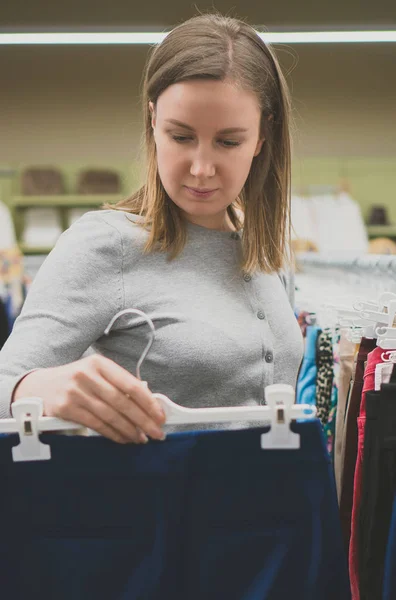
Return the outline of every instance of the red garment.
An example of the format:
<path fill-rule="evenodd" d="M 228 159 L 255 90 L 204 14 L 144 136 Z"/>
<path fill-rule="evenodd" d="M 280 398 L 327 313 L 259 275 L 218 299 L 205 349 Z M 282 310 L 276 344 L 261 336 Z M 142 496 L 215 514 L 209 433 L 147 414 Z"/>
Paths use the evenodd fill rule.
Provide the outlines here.
<path fill-rule="evenodd" d="M 349 547 L 349 570 L 352 596 L 352 600 L 360 600 L 358 573 L 358 528 L 359 512 L 361 497 L 362 478 L 364 451 L 364 441 L 366 417 L 366 392 L 375 390 L 375 369 L 377 364 L 384 362 L 381 357 L 384 351 L 381 347 L 377 347 L 367 355 L 367 365 L 364 373 L 363 384 L 363 388 L 359 416 L 357 420 L 358 432 L 358 452 L 355 470 L 352 514 L 351 525 L 351 535 Z"/>
<path fill-rule="evenodd" d="M 356 362 L 356 366 L 353 381 L 344 427 L 343 471 L 340 494 L 340 518 L 346 553 L 348 556 L 351 532 L 351 524 L 353 501 L 353 493 L 354 477 L 357 458 L 358 434 L 357 424 L 362 396 L 364 372 L 364 367 L 369 352 L 373 351 L 376 347 L 376 340 L 363 337 L 360 344 L 358 352 L 355 358 Z"/>
<path fill-rule="evenodd" d="M 364 435 L 365 431 L 365 417 L 359 416 L 357 420 L 358 432 L 358 452 L 354 480 L 354 491 L 351 524 L 351 535 L 349 549 L 349 571 L 351 588 L 352 600 L 360 600 L 358 573 L 358 519 L 361 496 L 362 477 L 363 467 Z"/>

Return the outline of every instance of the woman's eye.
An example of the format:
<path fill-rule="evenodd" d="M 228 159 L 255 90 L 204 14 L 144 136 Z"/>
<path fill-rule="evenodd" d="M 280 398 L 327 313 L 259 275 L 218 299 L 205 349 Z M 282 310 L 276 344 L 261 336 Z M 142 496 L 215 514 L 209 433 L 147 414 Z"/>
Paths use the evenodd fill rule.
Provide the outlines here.
<path fill-rule="evenodd" d="M 172 136 L 173 139 L 177 142 L 182 143 L 186 141 L 192 139 L 187 137 L 181 136 Z"/>
<path fill-rule="evenodd" d="M 238 142 L 227 140 L 219 140 L 220 144 L 221 144 L 225 147 L 232 148 L 232 147 L 236 147 L 240 145 L 240 142 Z M 191 137 L 181 136 L 172 136 L 173 140 L 179 143 L 184 143 L 192 139 Z"/>
<path fill-rule="evenodd" d="M 240 145 L 240 142 L 237 142 L 224 140 L 222 143 L 227 147 L 236 147 Z"/>

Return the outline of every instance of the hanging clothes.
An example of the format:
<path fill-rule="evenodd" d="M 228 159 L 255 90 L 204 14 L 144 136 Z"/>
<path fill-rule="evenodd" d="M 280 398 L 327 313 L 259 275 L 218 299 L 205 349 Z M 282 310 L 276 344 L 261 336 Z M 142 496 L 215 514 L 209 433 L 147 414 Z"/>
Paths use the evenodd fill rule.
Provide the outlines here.
<path fill-rule="evenodd" d="M 334 470 L 335 474 L 338 500 L 340 497 L 342 470 L 342 445 L 345 417 L 349 392 L 350 386 L 352 378 L 354 359 L 359 347 L 359 345 L 352 342 L 347 339 L 346 329 L 340 331 L 340 363 L 337 409 L 335 434 L 334 449 Z"/>
<path fill-rule="evenodd" d="M 15 230 L 11 213 L 7 205 L 0 201 L 0 250 L 7 250 L 16 247 L 17 245 Z"/>
<path fill-rule="evenodd" d="M 343 469 L 341 490 L 340 497 L 340 514 L 345 547 L 348 554 L 350 538 L 353 500 L 353 490 L 355 469 L 357 457 L 358 441 L 357 421 L 359 414 L 361 398 L 363 388 L 364 368 L 364 364 L 370 351 L 374 350 L 376 343 L 375 339 L 362 338 L 358 352 L 356 356 L 356 367 L 352 389 L 347 409 L 343 441 Z"/>
<path fill-rule="evenodd" d="M 311 325 L 306 328 L 306 335 L 304 356 L 299 373 L 297 382 L 296 399 L 297 403 L 315 404 L 316 398 L 316 381 L 317 375 L 316 352 L 317 339 L 321 330 L 316 325 Z"/>
<path fill-rule="evenodd" d="M 233 431 L 200 431 L 169 434 L 164 442 L 150 442 L 147 446 L 119 445 L 102 438 L 68 437 L 43 433 L 40 440 L 51 445 L 52 459 L 47 461 L 12 463 L 11 448 L 17 441 L 17 435 L 0 436 L 0 477 L 4 483 L 0 497 L 0 511 L 2 515 L 18 514 L 18 519 L 5 519 L 0 530 L 0 576 L 2 595 L 13 600 L 39 597 L 43 600 L 137 600 L 143 598 L 185 600 L 253 599 L 270 600 L 350 600 L 346 561 L 342 542 L 334 482 L 320 424 L 317 420 L 294 423 L 293 430 L 300 435 L 301 447 L 295 450 L 261 450 L 260 437 L 268 428 Z"/>
<path fill-rule="evenodd" d="M 346 192 L 337 193 L 333 192 L 327 193 L 313 193 L 307 197 L 303 197 L 293 194 L 291 201 L 292 240 L 305 240 L 312 243 L 320 253 L 341 252 L 357 255 L 362 255 L 368 252 L 368 236 L 361 209 L 358 203 Z M 333 235 L 336 230 L 337 235 Z"/>
<path fill-rule="evenodd" d="M 381 356 L 383 352 L 382 348 L 377 347 L 367 355 L 367 362 L 363 379 L 364 379 L 360 407 L 359 415 L 357 423 L 358 429 L 358 445 L 357 458 L 355 467 L 353 497 L 351 524 L 351 530 L 349 550 L 349 571 L 350 575 L 353 600 L 360 600 L 358 577 L 359 565 L 359 517 L 362 489 L 362 481 L 365 431 L 366 421 L 366 393 L 374 390 L 375 384 L 375 375 L 376 365 L 383 362 Z"/>
<path fill-rule="evenodd" d="M 328 452 L 334 462 L 334 450 L 335 428 L 338 400 L 339 368 L 339 351 L 340 335 L 339 331 L 334 331 L 332 337 L 333 367 L 333 382 L 331 396 L 331 402 L 329 414 L 327 422 L 324 428 L 325 436 L 326 434 Z"/>
<path fill-rule="evenodd" d="M 396 332 L 395 311 L 396 289 L 392 273 L 396 263 L 393 259 L 380 261 L 361 258 L 350 260 L 325 258 L 322 265 L 334 270 L 318 293 L 315 277 L 321 277 L 322 257 L 305 259 L 308 269 L 297 283 L 300 287 L 299 307 L 317 312 L 319 326 L 326 321 L 344 324 L 339 338 L 333 338 L 333 358 L 334 380 L 332 392 L 332 404 L 324 431 L 331 434 L 327 437 L 329 455 L 334 457 L 334 471 L 340 509 L 340 517 L 345 548 L 347 550 L 352 600 L 396 600 L 396 365 L 396 347 Z M 377 301 L 369 291 L 361 293 L 359 301 L 359 292 L 365 284 L 378 290 L 379 295 Z M 350 289 L 342 290 L 342 271 L 351 270 L 351 279 L 348 274 L 344 280 Z M 323 421 L 323 403 L 317 402 L 318 412 Z M 357 282 L 359 270 L 363 282 L 360 286 Z M 338 299 L 330 305 L 332 292 Z M 320 353 L 318 348 L 317 358 L 319 374 Z M 323 381 L 318 377 L 317 390 Z M 329 314 L 326 309 L 334 309 L 335 313 Z M 360 343 L 354 342 L 363 334 Z M 371 269 L 374 277 L 370 282 Z M 308 272 L 311 263 L 312 275 Z"/>
<path fill-rule="evenodd" d="M 392 510 L 396 487 L 396 376 L 392 376 L 391 383 L 382 385 L 381 391 L 367 392 L 366 397 L 366 425 L 364 439 L 364 452 L 361 499 L 359 521 L 359 587 L 361 600 L 374 600 L 382 597 L 385 559 L 392 517 Z M 390 566 L 388 561 L 388 569 L 395 570 L 395 564 Z M 388 573 L 388 579 L 396 576 Z"/>
<path fill-rule="evenodd" d="M 328 329 L 324 329 L 318 336 L 317 349 L 317 366 L 316 391 L 316 396 L 317 416 L 320 420 L 323 426 L 327 424 L 330 410 L 334 373 L 333 362 L 334 364 L 333 355 L 332 332 Z"/>
<path fill-rule="evenodd" d="M 394 567 L 396 563 L 396 495 L 393 500 L 392 513 L 392 517 L 388 539 L 385 558 L 383 582 L 383 593 L 382 600 L 393 600 L 396 596 L 396 570 Z"/>
<path fill-rule="evenodd" d="M 10 211 L 6 205 L 0 202 L 0 350 L 11 333 L 15 321 L 21 310 L 25 298 L 22 281 L 23 277 L 23 257 L 17 245 L 14 227 Z"/>
<path fill-rule="evenodd" d="M 9 322 L 5 304 L 0 297 L 0 350 L 2 346 L 3 346 L 9 335 L 10 330 L 9 327 Z"/>

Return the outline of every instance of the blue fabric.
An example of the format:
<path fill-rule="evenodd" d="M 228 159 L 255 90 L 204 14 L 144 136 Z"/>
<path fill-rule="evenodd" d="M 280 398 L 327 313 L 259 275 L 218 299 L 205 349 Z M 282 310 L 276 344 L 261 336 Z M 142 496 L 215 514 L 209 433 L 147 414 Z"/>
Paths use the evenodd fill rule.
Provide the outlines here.
<path fill-rule="evenodd" d="M 4 517 L 0 529 L 0 581 L 2 598 L 17 600 L 38 597 L 43 600 L 350 600 L 346 560 L 342 542 L 334 479 L 319 420 L 292 424 L 292 428 L 301 435 L 301 448 L 297 450 L 261 450 L 260 435 L 266 428 L 224 431 L 205 431 L 170 434 L 165 442 L 151 442 L 145 446 L 119 445 L 104 438 L 67 437 L 54 434 L 41 434 L 42 441 L 51 443 L 51 461 L 12 463 L 11 450 L 17 439 L 16 434 L 0 438 L 1 513 Z"/>
<path fill-rule="evenodd" d="M 394 600 L 396 597 L 396 495 L 393 502 L 392 518 L 387 545 L 384 569 L 383 586 L 383 591 L 382 600 Z"/>
<path fill-rule="evenodd" d="M 13 314 L 12 298 L 11 294 L 8 294 L 5 299 L 4 302 L 6 310 L 8 324 L 10 333 L 11 333 L 16 318 Z"/>
<path fill-rule="evenodd" d="M 306 342 L 304 355 L 298 378 L 296 392 L 296 403 L 316 404 L 316 379 L 317 375 L 316 352 L 317 338 L 321 330 L 316 326 L 308 326 L 306 330 Z"/>

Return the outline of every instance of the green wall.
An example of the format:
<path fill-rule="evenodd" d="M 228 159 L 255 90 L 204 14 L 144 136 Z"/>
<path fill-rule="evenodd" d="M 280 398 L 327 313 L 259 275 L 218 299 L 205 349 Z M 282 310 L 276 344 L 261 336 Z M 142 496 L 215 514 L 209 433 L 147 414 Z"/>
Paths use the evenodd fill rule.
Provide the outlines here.
<path fill-rule="evenodd" d="M 374 204 L 383 204 L 388 208 L 388 212 L 391 223 L 396 223 L 396 156 L 381 158 L 359 157 L 355 158 L 347 157 L 294 158 L 293 163 L 292 179 L 293 189 L 296 193 L 301 193 L 310 185 L 338 185 L 342 179 L 347 180 L 352 197 L 360 204 L 365 219 L 368 215 L 370 206 Z M 115 168 L 120 174 L 123 185 L 122 193 L 126 195 L 136 189 L 143 177 L 143 167 L 137 163 L 129 164 L 112 164 L 110 160 L 107 164 L 94 164 L 76 165 L 70 164 L 58 166 L 64 174 L 68 193 L 73 194 L 78 173 L 83 168 Z M 25 165 L 0 165 L 0 200 L 11 205 L 12 194 L 20 194 L 18 173 L 23 169 Z"/>
<path fill-rule="evenodd" d="M 322 157 L 314 158 L 296 159 L 293 163 L 293 172 L 292 176 L 293 186 L 296 191 L 309 185 L 338 185 L 343 178 L 348 182 L 351 194 L 361 207 L 364 219 L 368 217 L 370 206 L 374 204 L 381 204 L 387 207 L 389 216 L 390 222 L 396 224 L 396 156 L 394 157 L 377 158 L 363 157 L 353 158 L 349 157 L 341 158 L 334 157 L 326 158 Z"/>

